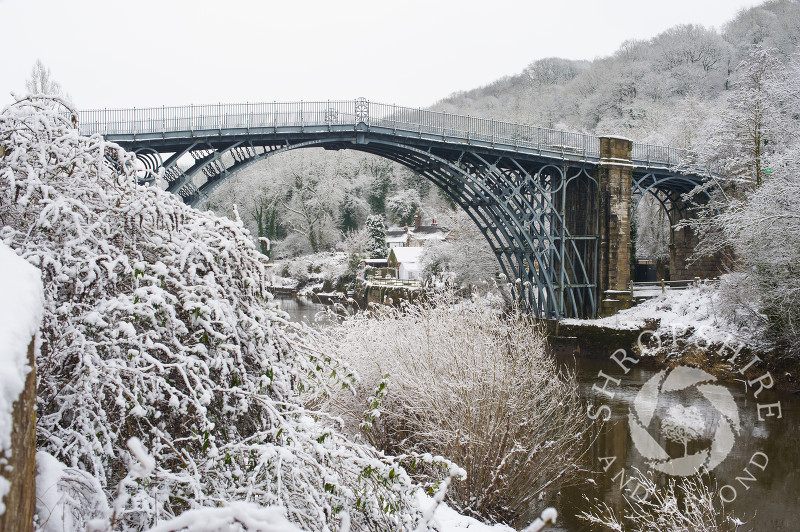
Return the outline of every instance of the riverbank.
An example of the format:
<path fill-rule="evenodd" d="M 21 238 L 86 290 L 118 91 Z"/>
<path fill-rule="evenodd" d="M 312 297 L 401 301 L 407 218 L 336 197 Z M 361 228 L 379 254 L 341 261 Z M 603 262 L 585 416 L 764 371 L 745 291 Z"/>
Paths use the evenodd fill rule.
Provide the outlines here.
<path fill-rule="evenodd" d="M 619 348 L 637 358 L 640 366 L 651 368 L 673 367 L 682 365 L 700 368 L 723 380 L 729 381 L 742 378 L 742 371 L 755 365 L 771 373 L 775 389 L 800 394 L 800 363 L 783 355 L 779 348 L 767 340 L 764 327 L 758 323 L 730 312 L 718 290 L 710 286 L 702 286 L 686 290 L 670 292 L 605 318 L 589 320 L 566 319 L 559 322 L 548 322 L 545 327 L 551 349 L 554 353 L 592 359 L 606 358 Z"/>

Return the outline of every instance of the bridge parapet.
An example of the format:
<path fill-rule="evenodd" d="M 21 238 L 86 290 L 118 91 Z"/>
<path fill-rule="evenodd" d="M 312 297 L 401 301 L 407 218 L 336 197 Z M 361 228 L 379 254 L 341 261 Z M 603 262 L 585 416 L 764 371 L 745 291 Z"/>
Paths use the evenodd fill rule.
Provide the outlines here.
<path fill-rule="evenodd" d="M 298 128 L 302 131 L 311 130 L 356 129 L 361 123 L 370 128 L 382 128 L 394 131 L 435 137 L 461 144 L 481 143 L 536 151 L 574 160 L 598 161 L 600 157 L 600 140 L 597 136 L 464 115 L 372 102 L 363 99 L 349 100 L 244 103 L 87 110 L 80 112 L 80 129 L 83 134 L 100 134 L 111 140 L 129 140 L 150 136 L 199 135 L 203 132 L 234 133 Z M 639 167 L 684 168 L 688 171 L 698 171 L 696 155 L 686 150 L 671 147 L 634 143 L 631 160 Z"/>

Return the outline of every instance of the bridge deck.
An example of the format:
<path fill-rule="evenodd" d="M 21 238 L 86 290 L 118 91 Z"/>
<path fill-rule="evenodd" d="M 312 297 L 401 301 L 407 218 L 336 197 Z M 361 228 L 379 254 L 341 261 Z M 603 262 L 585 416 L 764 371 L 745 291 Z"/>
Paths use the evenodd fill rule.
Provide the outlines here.
<path fill-rule="evenodd" d="M 145 142 L 166 151 L 175 149 L 188 138 L 239 137 L 251 139 L 255 137 L 300 134 L 307 136 L 354 132 L 363 127 L 371 133 L 387 134 L 410 139 L 422 139 L 454 145 L 466 145 L 524 154 L 556 160 L 583 161 L 596 164 L 600 160 L 599 137 L 591 135 L 481 118 L 370 102 L 360 99 L 343 101 L 270 103 L 220 104 L 121 109 L 101 109 L 80 111 L 80 127 L 83 134 L 101 134 L 109 140 L 124 144 Z M 634 142 L 632 156 L 633 165 L 644 170 L 668 169 L 678 173 L 696 174 L 704 172 L 696 164 L 696 156 L 686 150 Z"/>

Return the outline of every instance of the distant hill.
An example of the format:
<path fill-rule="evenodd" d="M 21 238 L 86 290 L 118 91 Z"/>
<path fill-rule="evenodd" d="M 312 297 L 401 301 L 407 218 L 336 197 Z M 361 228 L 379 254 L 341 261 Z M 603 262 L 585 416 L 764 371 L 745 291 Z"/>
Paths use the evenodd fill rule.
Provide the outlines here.
<path fill-rule="evenodd" d="M 800 36 L 800 2 L 793 0 L 776 0 L 742 11 L 719 32 L 697 25 L 676 26 L 648 40 L 627 40 L 614 55 L 589 61 L 574 61 L 556 58 L 548 58 L 534 61 L 519 74 L 505 77 L 485 86 L 453 94 L 435 104 L 433 109 L 583 132 L 623 134 L 636 140 L 685 147 L 694 147 L 695 136 L 689 130 L 699 128 L 713 115 L 713 110 L 728 87 L 731 73 L 754 45 L 777 49 L 787 62 L 796 52 Z"/>

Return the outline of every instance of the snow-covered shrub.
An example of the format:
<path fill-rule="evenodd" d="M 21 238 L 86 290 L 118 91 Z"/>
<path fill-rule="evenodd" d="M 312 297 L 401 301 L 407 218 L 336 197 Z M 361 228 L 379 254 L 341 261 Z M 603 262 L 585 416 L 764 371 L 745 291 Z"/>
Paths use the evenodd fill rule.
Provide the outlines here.
<path fill-rule="evenodd" d="M 552 358 L 545 353 L 543 338 L 530 318 L 514 310 L 508 316 L 487 296 L 458 301 L 451 293 L 443 293 L 426 302 L 417 302 L 398 308 L 385 307 L 350 317 L 331 331 L 340 351 L 361 374 L 360 394 L 358 398 L 336 397 L 352 431 L 360 431 L 377 447 L 389 453 L 425 452 L 445 456 L 466 470 L 467 479 L 453 482 L 447 494 L 449 503 L 463 513 L 519 524 L 544 490 L 553 490 L 574 468 L 584 443 L 582 436 L 585 419 L 574 377 L 561 372 Z"/>
<path fill-rule="evenodd" d="M 730 246 L 736 256 L 735 272 L 723 278 L 722 290 L 729 307 L 742 317 L 747 319 L 753 329 L 766 328 L 769 338 L 776 342 L 790 355 L 797 356 L 800 351 L 800 241 L 800 180 L 798 176 L 798 162 L 800 158 L 800 148 L 794 148 L 782 156 L 771 159 L 775 173 L 743 199 L 731 199 L 725 207 L 701 222 L 713 227 L 713 233 L 707 233 L 699 253 L 712 253 L 724 245 Z"/>
<path fill-rule="evenodd" d="M 78 530 L 86 530 L 91 521 L 105 521 L 110 518 L 111 512 L 104 490 L 96 478 L 82 469 L 66 466 L 45 451 L 38 451 L 36 457 L 36 524 L 39 531 L 46 532 L 60 532 Z"/>
<path fill-rule="evenodd" d="M 353 531 L 412 528 L 419 516 L 412 482 L 394 459 L 376 454 L 370 447 L 353 443 L 302 406 L 301 399 L 317 399 L 331 383 L 348 386 L 350 375 L 336 360 L 315 350 L 311 333 L 287 324 L 285 315 L 269 308 L 263 260 L 242 224 L 186 207 L 176 195 L 135 184 L 136 159 L 98 136 L 82 137 L 73 127 L 75 114 L 64 106 L 52 106 L 53 99 L 21 99 L 0 112 L 0 240 L 42 271 L 46 297 L 39 364 L 38 445 L 67 467 L 81 470 L 96 478 L 109 498 L 125 473 L 126 441 L 137 437 L 156 459 L 152 476 L 127 484 L 128 506 L 118 526 L 140 529 L 155 518 L 170 519 L 183 511 L 238 500 L 285 507 L 290 521 L 315 530 L 338 529 L 341 512 L 351 510 Z"/>
<path fill-rule="evenodd" d="M 662 532 L 733 532 L 740 529 L 743 524 L 740 520 L 726 513 L 714 491 L 708 485 L 708 477 L 701 475 L 667 479 L 665 485 L 638 471 L 635 477 L 638 496 L 624 497 L 627 507 L 621 516 L 605 503 L 594 501 L 591 509 L 581 513 L 580 518 L 588 522 L 614 531 L 647 532 L 657 531 Z"/>

